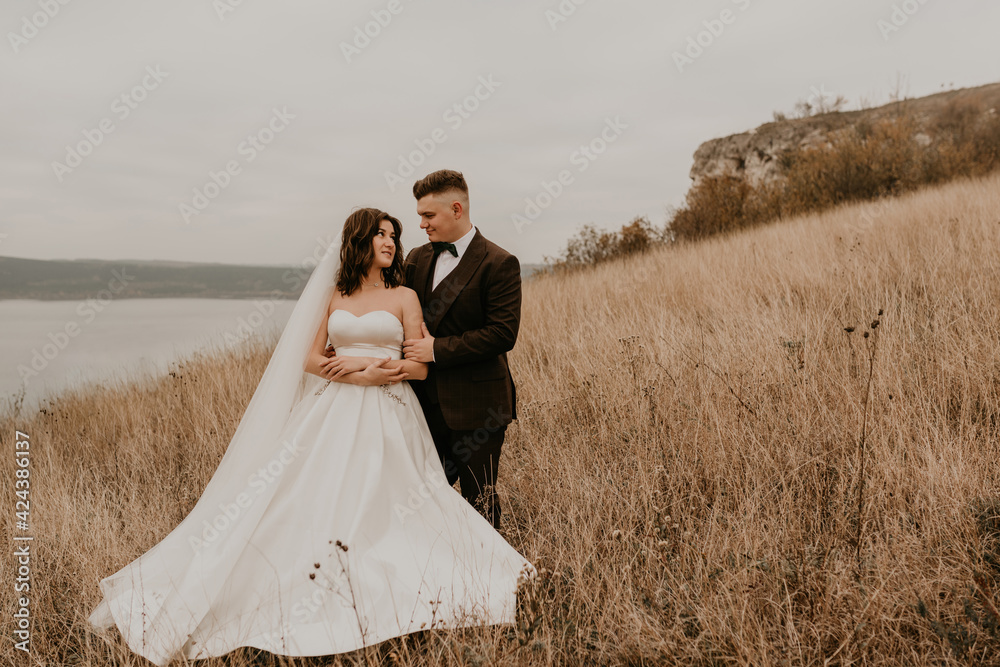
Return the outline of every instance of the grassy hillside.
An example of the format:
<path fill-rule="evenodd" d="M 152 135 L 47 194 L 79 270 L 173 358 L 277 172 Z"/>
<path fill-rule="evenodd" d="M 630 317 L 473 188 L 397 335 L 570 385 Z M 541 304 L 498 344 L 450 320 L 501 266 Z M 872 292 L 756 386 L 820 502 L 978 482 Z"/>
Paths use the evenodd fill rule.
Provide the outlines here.
<path fill-rule="evenodd" d="M 512 356 L 521 417 L 509 430 L 500 475 L 506 538 L 542 570 L 541 583 L 529 593 L 519 642 L 497 628 L 416 634 L 337 659 L 280 662 L 246 651 L 204 665 L 464 664 L 996 664 L 1000 643 L 1000 493 L 1000 346 L 1000 174 L 911 193 L 886 203 L 860 203 L 688 245 L 681 244 L 572 273 L 539 277 L 525 285 L 522 331 Z M 148 385 L 106 387 L 60 397 L 41 413 L 2 420 L 4 451 L 0 491 L 12 499 L 14 428 L 32 435 L 32 511 L 36 558 L 33 605 L 35 664 L 143 665 L 119 644 L 108 646 L 85 632 L 85 617 L 98 600 L 97 583 L 167 535 L 193 505 L 219 460 L 268 360 L 269 346 L 260 341 L 244 355 L 196 357 Z M 2 572 L 16 570 L 9 548 L 0 557 Z M 5 611 L 14 607 L 10 586 L 0 594 Z M 0 661 L 12 662 L 15 650 L 6 642 Z M 13 531 L 13 515 L 3 517 L 5 535 Z"/>

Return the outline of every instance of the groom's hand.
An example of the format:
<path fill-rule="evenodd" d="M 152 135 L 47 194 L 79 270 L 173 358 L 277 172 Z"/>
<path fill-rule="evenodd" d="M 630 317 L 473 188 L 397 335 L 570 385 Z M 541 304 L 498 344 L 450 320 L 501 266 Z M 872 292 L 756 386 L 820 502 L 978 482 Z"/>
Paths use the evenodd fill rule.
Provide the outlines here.
<path fill-rule="evenodd" d="M 422 338 L 403 340 L 403 346 L 404 358 L 408 360 L 425 363 L 433 363 L 433 347 L 435 338 L 431 336 L 424 322 L 421 322 L 421 326 Z"/>
<path fill-rule="evenodd" d="M 324 356 L 328 358 L 332 358 L 336 356 L 335 349 L 334 345 L 330 344 L 326 348 L 324 352 Z"/>

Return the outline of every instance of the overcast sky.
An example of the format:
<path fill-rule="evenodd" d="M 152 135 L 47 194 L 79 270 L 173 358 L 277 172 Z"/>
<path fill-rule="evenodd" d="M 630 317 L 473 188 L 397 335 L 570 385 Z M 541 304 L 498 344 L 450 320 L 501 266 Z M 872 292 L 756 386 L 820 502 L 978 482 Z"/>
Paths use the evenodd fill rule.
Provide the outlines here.
<path fill-rule="evenodd" d="M 799 0 L 625 1 L 373 0 L 331 3 L 314 0 L 173 0 L 166 2 L 111 0 L 7 0 L 0 10 L 0 118 L 0 255 L 34 258 L 159 259 L 264 264 L 298 264 L 358 206 L 380 207 L 404 220 L 403 247 L 425 243 L 410 190 L 415 179 L 441 167 L 463 171 L 470 186 L 472 220 L 487 236 L 531 264 L 558 253 L 583 223 L 617 228 L 639 214 L 662 224 L 669 206 L 683 202 L 694 150 L 705 140 L 751 129 L 817 92 L 884 103 L 902 75 L 909 97 L 1000 81 L 1000 3 L 945 0 Z M 675 53 L 696 56 L 679 64 Z"/>

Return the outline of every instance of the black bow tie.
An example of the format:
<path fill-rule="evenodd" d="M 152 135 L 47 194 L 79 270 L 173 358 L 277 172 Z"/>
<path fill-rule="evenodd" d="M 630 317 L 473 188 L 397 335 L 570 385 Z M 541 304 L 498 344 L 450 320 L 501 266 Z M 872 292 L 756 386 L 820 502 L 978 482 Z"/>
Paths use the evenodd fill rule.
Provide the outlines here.
<path fill-rule="evenodd" d="M 446 242 L 431 242 L 435 257 L 443 251 L 448 250 L 453 256 L 458 257 L 457 247 L 452 243 Z"/>

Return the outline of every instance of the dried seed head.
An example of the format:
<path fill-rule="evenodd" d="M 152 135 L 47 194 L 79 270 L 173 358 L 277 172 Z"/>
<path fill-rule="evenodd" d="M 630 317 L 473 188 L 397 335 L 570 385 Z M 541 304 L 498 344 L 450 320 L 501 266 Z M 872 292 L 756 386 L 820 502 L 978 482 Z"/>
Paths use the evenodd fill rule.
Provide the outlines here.
<path fill-rule="evenodd" d="M 316 562 L 318 563 L 314 563 L 314 568 L 319 569 L 320 567 L 320 563 Z"/>
<path fill-rule="evenodd" d="M 313 580 L 315 579 L 315 573 L 310 573 L 309 576 L 310 579 Z"/>
<path fill-rule="evenodd" d="M 883 309 L 880 308 L 877 314 L 879 315 L 877 316 L 882 316 L 883 314 Z"/>
<path fill-rule="evenodd" d="M 863 335 L 865 339 L 869 337 L 869 332 L 865 331 Z"/>
<path fill-rule="evenodd" d="M 880 324 L 880 321 L 878 319 L 874 319 L 871 324 L 871 328 L 874 329 Z"/>
<path fill-rule="evenodd" d="M 855 329 L 855 327 L 854 326 L 844 327 L 844 331 L 848 333 L 852 333 Z"/>

